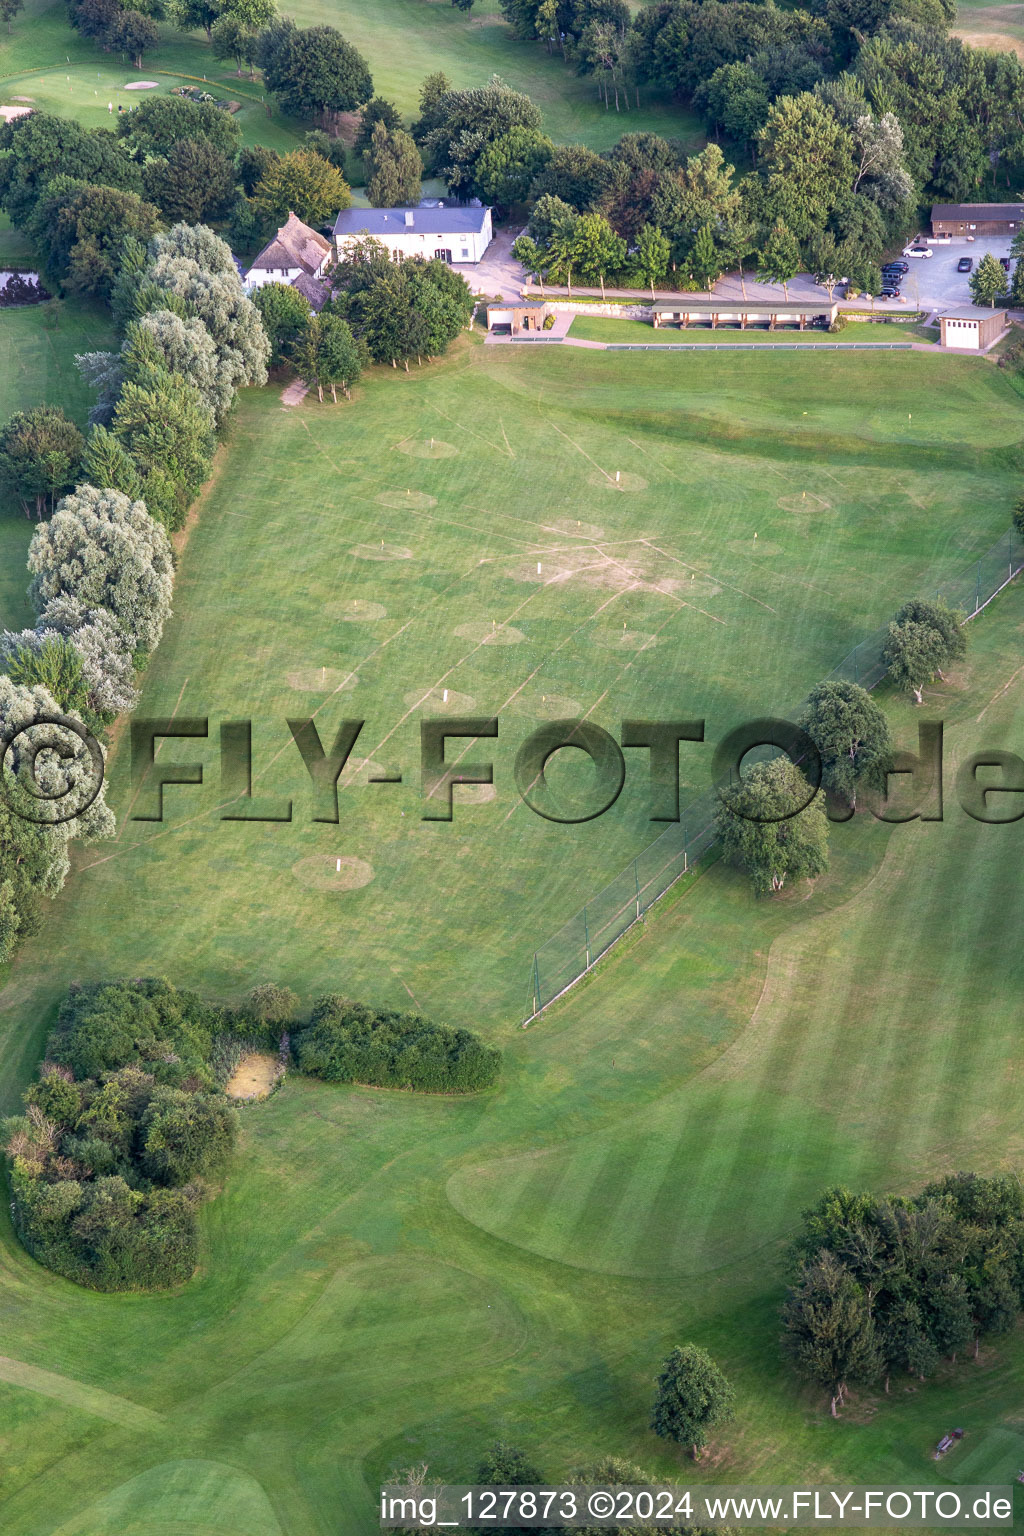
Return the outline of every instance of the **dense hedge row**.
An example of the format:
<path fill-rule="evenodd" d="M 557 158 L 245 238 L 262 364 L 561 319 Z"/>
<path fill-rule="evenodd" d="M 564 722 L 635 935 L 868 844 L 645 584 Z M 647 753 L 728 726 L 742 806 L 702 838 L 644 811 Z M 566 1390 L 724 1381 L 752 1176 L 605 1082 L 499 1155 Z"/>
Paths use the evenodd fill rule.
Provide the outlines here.
<path fill-rule="evenodd" d="M 471 1092 L 491 1086 L 497 1078 L 501 1059 L 500 1052 L 483 1044 L 472 1032 L 433 1022 L 418 1014 L 374 1009 L 333 994 L 317 1000 L 308 1023 L 294 1037 L 294 1051 L 301 1070 L 326 1080 L 440 1092 Z"/>

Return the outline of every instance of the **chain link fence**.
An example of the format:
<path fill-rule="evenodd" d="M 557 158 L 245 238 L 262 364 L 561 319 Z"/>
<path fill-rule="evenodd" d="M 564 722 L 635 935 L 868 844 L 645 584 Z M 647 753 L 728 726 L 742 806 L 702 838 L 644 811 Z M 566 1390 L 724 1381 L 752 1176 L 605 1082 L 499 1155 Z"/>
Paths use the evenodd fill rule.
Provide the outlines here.
<path fill-rule="evenodd" d="M 611 946 L 627 932 L 672 885 L 707 853 L 715 841 L 714 821 L 719 799 L 714 785 L 695 798 L 681 811 L 680 820 L 672 824 L 535 952 L 532 969 L 529 1020 L 581 978 Z M 938 585 L 933 594 L 971 619 L 1024 567 L 1024 543 L 1012 527 L 990 550 L 958 576 Z M 883 652 L 888 633 L 888 620 L 849 652 L 825 681 L 852 681 L 870 691 L 886 675 Z M 795 721 L 805 706 L 806 696 L 792 713 Z M 925 588 L 921 596 L 931 597 L 932 592 Z"/>

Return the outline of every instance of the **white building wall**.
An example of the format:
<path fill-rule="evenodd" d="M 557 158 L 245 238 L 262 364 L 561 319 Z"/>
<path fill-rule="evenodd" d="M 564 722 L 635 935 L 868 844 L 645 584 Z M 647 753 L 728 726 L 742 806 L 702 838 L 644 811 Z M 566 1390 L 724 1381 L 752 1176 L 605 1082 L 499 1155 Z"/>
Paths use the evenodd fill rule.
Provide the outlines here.
<path fill-rule="evenodd" d="M 943 323 L 945 345 L 961 349 L 980 350 L 981 343 L 980 338 L 981 329 L 978 321 L 968 320 L 946 319 Z"/>
<path fill-rule="evenodd" d="M 447 258 L 454 264 L 476 264 L 481 260 L 493 237 L 491 212 L 488 208 L 485 213 L 482 229 L 478 232 L 422 233 L 414 225 L 374 237 L 385 246 L 394 258 L 399 259 L 415 256 L 432 259 L 438 251 L 450 252 Z M 361 238 L 357 233 L 336 237 L 340 256 L 351 243 Z"/>

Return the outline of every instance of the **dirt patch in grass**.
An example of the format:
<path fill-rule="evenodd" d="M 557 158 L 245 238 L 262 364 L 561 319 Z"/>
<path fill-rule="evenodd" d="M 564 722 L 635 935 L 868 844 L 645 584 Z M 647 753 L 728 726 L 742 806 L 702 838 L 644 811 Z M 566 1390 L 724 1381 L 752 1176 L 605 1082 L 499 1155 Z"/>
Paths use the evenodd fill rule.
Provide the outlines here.
<path fill-rule="evenodd" d="M 643 476 L 627 471 L 620 471 L 609 474 L 599 470 L 594 470 L 588 477 L 588 483 L 592 486 L 614 491 L 629 492 L 640 492 L 647 488 L 648 482 Z"/>
<path fill-rule="evenodd" d="M 385 562 L 411 560 L 414 552 L 406 547 L 383 543 L 379 545 L 365 544 L 353 546 L 349 552 L 355 558 L 363 560 Z"/>
<path fill-rule="evenodd" d="M 523 632 L 513 626 L 505 624 L 497 624 L 491 621 L 483 620 L 465 623 L 457 626 L 454 632 L 456 636 L 484 645 L 509 646 L 521 643 L 525 638 Z"/>
<path fill-rule="evenodd" d="M 336 621 L 345 622 L 374 622 L 386 617 L 387 609 L 381 604 L 363 599 L 351 599 L 335 605 L 329 605 L 325 610 L 328 617 Z"/>
<path fill-rule="evenodd" d="M 398 451 L 413 457 L 431 459 L 443 459 L 457 456 L 459 449 L 454 445 L 446 441 L 434 438 L 427 439 L 407 439 L 395 445 Z"/>
<path fill-rule="evenodd" d="M 437 498 L 423 492 L 408 490 L 404 491 L 394 490 L 379 493 L 375 499 L 377 503 L 392 509 L 401 510 L 427 510 L 437 504 Z"/>
<path fill-rule="evenodd" d="M 374 878 L 374 868 L 366 861 L 354 856 L 310 855 L 296 862 L 292 867 L 292 874 L 300 883 L 314 890 L 326 892 L 344 892 L 359 889 L 369 884 Z"/>
<path fill-rule="evenodd" d="M 354 673 L 347 673 L 339 669 L 327 667 L 314 667 L 286 673 L 286 680 L 289 687 L 298 691 L 311 692 L 326 692 L 349 691 L 357 686 L 358 678 Z"/>
<path fill-rule="evenodd" d="M 225 1088 L 226 1095 L 231 1098 L 240 1099 L 261 1098 L 266 1096 L 274 1085 L 278 1074 L 278 1059 L 267 1053 L 252 1053 L 242 1058 Z"/>
<path fill-rule="evenodd" d="M 818 495 L 804 492 L 799 495 L 784 496 L 778 499 L 777 504 L 781 509 L 794 513 L 825 511 L 831 509 L 832 503 L 827 499 Z"/>

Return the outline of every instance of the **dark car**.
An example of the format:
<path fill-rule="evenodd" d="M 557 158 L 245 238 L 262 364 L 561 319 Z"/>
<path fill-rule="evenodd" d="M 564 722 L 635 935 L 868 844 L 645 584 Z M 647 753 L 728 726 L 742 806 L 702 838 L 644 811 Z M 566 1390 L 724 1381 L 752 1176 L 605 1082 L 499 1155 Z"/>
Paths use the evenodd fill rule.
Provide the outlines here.
<path fill-rule="evenodd" d="M 998 260 L 1000 260 L 1000 264 L 1005 272 L 1009 273 L 1011 265 L 1010 257 L 1003 257 Z"/>
<path fill-rule="evenodd" d="M 882 287 L 879 297 L 884 300 L 900 297 L 899 289 L 890 286 Z"/>
<path fill-rule="evenodd" d="M 971 272 L 973 266 L 973 262 L 972 258 L 968 256 L 964 256 L 958 261 L 957 268 L 957 273 L 967 273 Z"/>
<path fill-rule="evenodd" d="M 909 270 L 909 263 L 901 260 L 895 260 L 885 264 L 882 268 L 883 273 L 896 272 L 902 274 L 906 274 Z"/>

